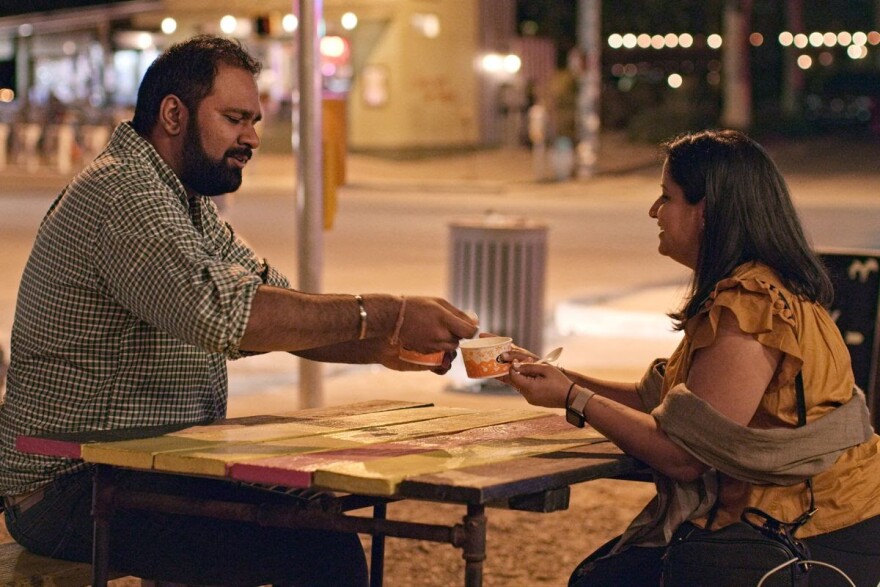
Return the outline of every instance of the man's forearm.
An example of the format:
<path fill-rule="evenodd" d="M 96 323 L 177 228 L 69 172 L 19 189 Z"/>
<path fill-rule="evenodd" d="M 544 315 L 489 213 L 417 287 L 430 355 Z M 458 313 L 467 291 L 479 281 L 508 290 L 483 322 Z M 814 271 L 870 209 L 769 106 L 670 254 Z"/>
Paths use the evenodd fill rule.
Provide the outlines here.
<path fill-rule="evenodd" d="M 319 294 L 309 294 L 287 289 L 264 285 L 259 287 L 254 297 L 247 326 L 239 346 L 243 351 L 299 351 L 357 340 L 360 334 L 361 320 L 358 303 L 353 295 Z M 384 294 L 370 294 L 364 296 L 364 306 L 366 313 L 366 337 L 387 336 L 393 330 L 400 304 L 396 297 Z"/>

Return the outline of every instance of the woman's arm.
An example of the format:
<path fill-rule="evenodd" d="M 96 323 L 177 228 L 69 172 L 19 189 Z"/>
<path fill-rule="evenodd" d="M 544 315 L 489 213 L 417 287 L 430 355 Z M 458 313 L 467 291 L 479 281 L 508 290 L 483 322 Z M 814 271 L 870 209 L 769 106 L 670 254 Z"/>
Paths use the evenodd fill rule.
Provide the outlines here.
<path fill-rule="evenodd" d="M 563 373 L 569 382 L 573 382 L 598 394 L 606 397 L 624 405 L 639 409 L 641 408 L 641 402 L 636 391 L 636 382 L 619 382 L 602 380 L 566 369 L 558 369 Z M 500 359 L 505 362 L 512 363 L 516 362 L 525 363 L 531 363 L 538 360 L 538 356 L 525 349 L 515 346 L 512 350 L 501 355 Z M 538 399 L 538 403 L 530 401 L 532 404 L 553 407 L 554 398 L 547 398 L 544 400 Z M 503 382 L 516 387 L 509 378 L 500 378 Z"/>
<path fill-rule="evenodd" d="M 753 416 L 781 358 L 780 351 L 763 346 L 755 337 L 740 330 L 734 317 L 728 312 L 722 312 L 715 339 L 712 345 L 695 352 L 686 384 L 691 391 L 706 401 L 726 417 L 746 426 Z M 626 452 L 663 474 L 679 481 L 693 481 L 706 470 L 706 466 L 669 439 L 652 416 L 612 398 L 616 388 L 605 389 L 600 386 L 593 390 L 588 379 L 583 388 L 597 393 L 586 404 L 584 412 L 587 422 Z M 517 363 L 511 370 L 510 381 L 531 404 L 564 408 L 571 383 L 562 372 L 552 366 Z M 577 393 L 580 382 L 576 382 L 568 401 Z"/>
<path fill-rule="evenodd" d="M 563 373 L 573 382 L 577 385 L 591 390 L 597 394 L 623 405 L 641 411 L 645 411 L 637 392 L 637 384 L 634 382 L 619 382 L 602 380 L 566 369 L 562 369 Z"/>

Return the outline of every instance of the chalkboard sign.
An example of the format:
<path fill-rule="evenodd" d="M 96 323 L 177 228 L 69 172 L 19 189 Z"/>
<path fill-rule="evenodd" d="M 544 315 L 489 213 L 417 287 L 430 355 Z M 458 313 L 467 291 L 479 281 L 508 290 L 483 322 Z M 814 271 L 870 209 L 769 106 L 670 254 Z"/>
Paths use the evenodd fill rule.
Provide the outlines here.
<path fill-rule="evenodd" d="M 880 301 L 880 250 L 838 249 L 823 249 L 818 252 L 828 271 L 834 285 L 835 298 L 830 310 L 850 352 L 856 382 L 866 393 L 875 431 L 880 429 L 880 382 L 878 378 L 878 360 L 880 356 L 880 334 L 878 326 L 878 305 Z"/>

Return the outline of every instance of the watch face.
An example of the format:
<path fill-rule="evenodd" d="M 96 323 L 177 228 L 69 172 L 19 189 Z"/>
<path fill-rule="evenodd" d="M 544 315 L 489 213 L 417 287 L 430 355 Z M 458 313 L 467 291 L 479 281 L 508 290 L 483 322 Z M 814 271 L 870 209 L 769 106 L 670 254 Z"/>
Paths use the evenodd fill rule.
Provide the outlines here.
<path fill-rule="evenodd" d="M 585 419 L 583 415 L 575 410 L 568 408 L 566 411 L 566 419 L 568 423 L 574 426 L 582 428 L 585 424 Z"/>

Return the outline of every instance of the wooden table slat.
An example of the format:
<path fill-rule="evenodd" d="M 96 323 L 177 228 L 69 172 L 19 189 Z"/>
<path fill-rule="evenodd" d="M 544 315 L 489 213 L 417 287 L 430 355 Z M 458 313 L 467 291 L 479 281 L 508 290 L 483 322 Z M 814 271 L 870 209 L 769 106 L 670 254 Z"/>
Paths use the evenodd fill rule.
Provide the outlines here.
<path fill-rule="evenodd" d="M 434 403 L 422 402 L 413 402 L 397 400 L 385 400 L 377 399 L 347 404 L 305 409 L 275 414 L 256 415 L 228 418 L 209 424 L 207 426 L 256 426 L 289 422 L 296 422 L 334 418 L 361 414 L 414 408 L 431 407 Z"/>
<path fill-rule="evenodd" d="M 515 460 L 409 476 L 398 487 L 398 494 L 405 497 L 456 503 L 491 503 L 600 478 L 614 477 L 645 468 L 636 460 L 623 454 L 619 448 L 607 440 L 597 440 L 596 442 L 566 449 L 558 452 L 530 456 Z"/>

